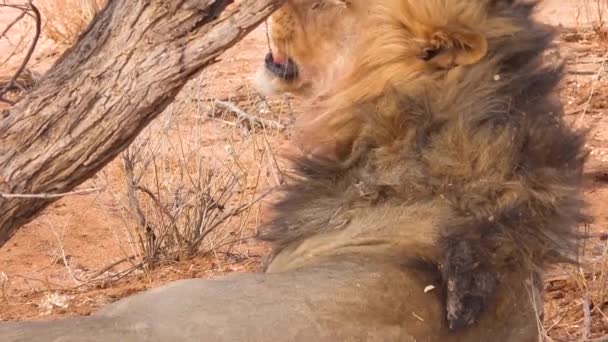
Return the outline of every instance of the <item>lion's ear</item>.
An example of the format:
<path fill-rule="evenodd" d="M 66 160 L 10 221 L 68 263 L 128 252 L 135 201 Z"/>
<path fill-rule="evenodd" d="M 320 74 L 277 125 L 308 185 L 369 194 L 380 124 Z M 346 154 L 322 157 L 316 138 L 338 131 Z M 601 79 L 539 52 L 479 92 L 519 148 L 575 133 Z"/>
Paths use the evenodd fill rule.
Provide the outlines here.
<path fill-rule="evenodd" d="M 438 31 L 434 32 L 420 53 L 419 58 L 426 61 L 432 65 L 441 68 L 450 68 L 456 66 L 473 64 L 477 62 L 487 54 L 487 41 L 482 34 L 470 31 L 462 30 L 449 32 L 447 31 Z"/>

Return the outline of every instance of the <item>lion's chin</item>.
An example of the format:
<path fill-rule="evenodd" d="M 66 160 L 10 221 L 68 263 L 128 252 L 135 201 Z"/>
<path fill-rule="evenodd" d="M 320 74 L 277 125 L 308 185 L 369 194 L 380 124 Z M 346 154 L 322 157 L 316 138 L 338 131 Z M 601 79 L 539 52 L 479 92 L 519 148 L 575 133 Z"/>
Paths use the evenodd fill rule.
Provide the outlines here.
<path fill-rule="evenodd" d="M 309 85 L 303 82 L 298 79 L 290 81 L 286 81 L 276 76 L 270 72 L 264 67 L 260 67 L 256 72 L 253 79 L 253 86 L 262 96 L 275 96 L 287 93 L 298 96 L 303 96 L 305 97 L 310 95 Z"/>
<path fill-rule="evenodd" d="M 276 83 L 273 76 L 268 74 L 270 73 L 264 68 L 259 68 L 256 73 L 253 80 L 253 85 L 256 90 L 261 94 L 265 96 L 272 96 L 280 94 L 280 92 L 274 83 Z"/>

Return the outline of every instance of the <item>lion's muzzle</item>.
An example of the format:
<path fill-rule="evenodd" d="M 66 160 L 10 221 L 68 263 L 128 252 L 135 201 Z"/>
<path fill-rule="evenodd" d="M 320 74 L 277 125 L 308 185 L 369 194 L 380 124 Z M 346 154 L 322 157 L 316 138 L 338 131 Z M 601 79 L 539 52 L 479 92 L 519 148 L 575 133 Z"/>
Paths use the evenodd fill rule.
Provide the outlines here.
<path fill-rule="evenodd" d="M 276 61 L 273 56 L 272 52 L 268 52 L 265 58 L 265 67 L 269 72 L 278 77 L 286 81 L 292 81 L 297 78 L 298 74 L 298 69 L 295 63 L 289 58 L 284 61 Z"/>

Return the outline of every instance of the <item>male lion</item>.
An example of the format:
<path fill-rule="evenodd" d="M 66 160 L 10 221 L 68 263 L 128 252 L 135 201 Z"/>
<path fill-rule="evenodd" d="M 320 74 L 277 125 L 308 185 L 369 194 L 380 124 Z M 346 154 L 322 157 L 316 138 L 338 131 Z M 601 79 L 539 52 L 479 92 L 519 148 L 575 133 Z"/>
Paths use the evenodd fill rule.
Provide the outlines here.
<path fill-rule="evenodd" d="M 575 226 L 584 220 L 578 190 L 584 159 L 582 134 L 573 133 L 561 121 L 561 107 L 548 96 L 561 77 L 563 67 L 542 65 L 541 54 L 548 49 L 554 35 L 530 18 L 537 1 L 493 0 L 376 1 L 328 1 L 321 12 L 317 2 L 293 0 L 272 17 L 273 55 L 288 62 L 291 69 L 318 67 L 331 75 L 332 84 L 323 73 L 299 75 L 299 85 L 325 81 L 315 101 L 314 118 L 304 119 L 308 138 L 315 145 L 330 143 L 337 160 L 327 161 L 304 158 L 297 161 L 304 179 L 288 187 L 288 197 L 278 206 L 279 216 L 263 238 L 274 243 L 271 271 L 294 265 L 294 254 L 317 254 L 317 248 L 327 251 L 328 236 L 332 235 L 337 244 L 353 245 L 353 235 L 375 249 L 386 244 L 400 252 L 408 251 L 407 259 L 422 259 L 433 263 L 446 288 L 447 319 L 452 330 L 474 322 L 499 290 L 501 279 L 515 270 L 539 270 L 554 262 L 572 260 L 576 253 Z M 278 93 L 294 81 L 280 77 L 276 60 L 264 73 Z M 412 222 L 410 210 L 425 212 L 434 223 Z M 334 54 L 350 62 L 336 64 L 328 55 L 334 41 Z M 321 45 L 321 52 L 307 49 L 309 41 Z M 379 234 L 405 236 L 385 240 Z M 357 31 L 354 22 L 366 28 Z M 328 25 L 326 16 L 335 17 Z M 337 26 L 348 33 L 334 31 Z"/>
<path fill-rule="evenodd" d="M 290 0 L 273 18 L 275 46 L 269 70 L 288 69 L 322 87 L 315 89 L 315 117 L 305 119 L 307 128 L 319 139 L 314 144 L 327 144 L 336 153 L 296 159 L 300 177 L 286 188 L 286 196 L 276 207 L 276 218 L 261 237 L 274 245 L 265 274 L 235 274 L 220 280 L 184 280 L 112 303 L 94 315 L 49 322 L 1 323 L 0 341 L 490 341 L 538 341 L 539 333 L 541 270 L 549 263 L 572 260 L 576 255 L 576 227 L 583 219 L 579 189 L 584 158 L 582 134 L 572 132 L 562 123 L 560 105 L 548 98 L 561 76 L 562 68 L 542 65 L 541 54 L 548 49 L 553 35 L 530 18 L 536 3 L 511 0 L 367 0 L 333 1 Z M 276 46 L 296 46 L 303 39 L 328 49 L 333 43 L 343 57 L 341 63 L 324 66 L 337 71 L 328 78 L 322 73 L 298 74 L 309 61 Z M 313 40 L 325 15 L 339 27 L 350 20 L 362 28 L 355 37 L 333 32 L 326 41 Z M 299 17 L 299 23 L 280 45 L 275 35 L 282 19 Z"/>

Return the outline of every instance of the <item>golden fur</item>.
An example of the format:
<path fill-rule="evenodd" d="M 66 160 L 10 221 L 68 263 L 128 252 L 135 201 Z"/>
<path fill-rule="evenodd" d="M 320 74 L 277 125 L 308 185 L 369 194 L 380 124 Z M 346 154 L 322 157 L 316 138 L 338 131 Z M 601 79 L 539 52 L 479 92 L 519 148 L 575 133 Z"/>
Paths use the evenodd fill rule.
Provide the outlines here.
<path fill-rule="evenodd" d="M 447 291 L 445 302 L 449 327 L 456 329 L 474 323 L 497 295 L 508 291 L 501 282 L 521 282 L 522 269 L 532 274 L 552 263 L 577 259 L 576 228 L 583 219 L 579 189 L 584 158 L 583 135 L 572 131 L 562 122 L 560 104 L 551 99 L 551 92 L 562 76 L 562 65 L 543 65 L 541 56 L 550 46 L 553 33 L 530 18 L 537 2 L 509 0 L 355 0 L 342 3 L 360 26 L 367 28 L 339 54 L 346 54 L 351 62 L 342 65 L 340 76 L 316 95 L 310 115 L 302 119 L 306 137 L 334 155 L 297 159 L 301 178 L 288 187 L 286 197 L 277 207 L 278 215 L 271 229 L 261 237 L 273 243 L 273 254 L 268 269 L 286 271 L 308 261 L 307 257 L 323 255 L 359 255 L 392 253 L 403 256 L 403 263 L 422 260 L 435 267 Z M 283 16 L 306 1 L 289 1 L 277 16 Z M 303 33 L 298 33 L 289 44 L 281 37 L 282 46 L 296 45 Z M 338 35 L 315 37 L 327 46 Z M 294 56 L 294 64 L 309 63 L 300 56 Z"/>
<path fill-rule="evenodd" d="M 256 86 L 262 93 L 270 95 L 288 92 L 294 94 L 304 96 L 311 96 L 332 83 L 336 77 L 335 72 L 341 69 L 352 43 L 358 37 L 356 17 L 351 8 L 342 1 L 336 0 L 297 0 L 286 2 L 268 21 L 268 32 L 271 41 L 270 48 L 274 59 L 285 62 L 289 59 L 293 60 L 298 66 L 298 75 L 293 79 L 287 79 L 279 72 L 272 72 L 263 66 L 258 72 L 256 78 Z"/>

